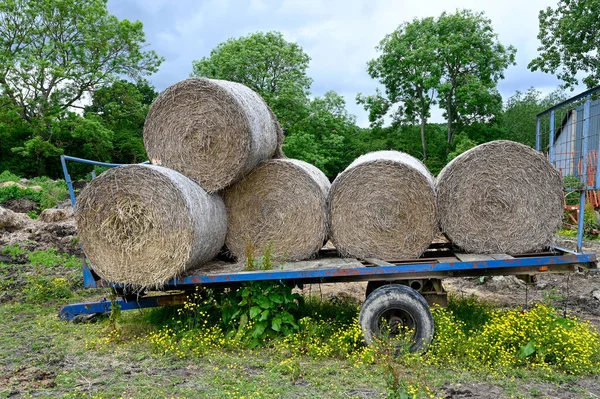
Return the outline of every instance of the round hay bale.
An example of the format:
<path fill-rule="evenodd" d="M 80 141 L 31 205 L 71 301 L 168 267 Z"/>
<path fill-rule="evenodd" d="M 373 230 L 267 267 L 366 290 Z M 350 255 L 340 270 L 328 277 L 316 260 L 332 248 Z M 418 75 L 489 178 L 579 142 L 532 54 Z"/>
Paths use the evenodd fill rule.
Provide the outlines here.
<path fill-rule="evenodd" d="M 233 255 L 239 259 L 245 259 L 248 251 L 253 252 L 256 257 L 264 255 L 268 248 L 278 260 L 301 260 L 313 257 L 322 247 L 328 235 L 327 196 L 330 184 L 326 176 L 316 167 L 300 160 L 290 159 L 274 159 L 262 163 L 241 181 L 224 191 L 224 199 L 228 214 L 228 227 L 226 246 Z"/>
<path fill-rule="evenodd" d="M 561 224 L 563 212 L 563 201 L 562 182 L 559 172 L 549 163 L 543 155 L 523 144 L 503 140 L 482 144 L 460 155 L 450 162 L 440 173 L 437 179 L 438 208 L 441 230 L 454 244 L 468 252 L 481 253 L 504 253 L 513 254 L 537 251 L 550 246 Z"/>
<path fill-rule="evenodd" d="M 202 78 L 191 78 L 182 81 L 168 88 L 159 95 L 150 108 L 144 126 L 144 143 L 149 158 L 152 164 L 165 166 L 178 171 L 200 184 L 208 192 L 216 192 L 237 181 L 261 162 L 281 154 L 282 131 L 273 113 L 259 95 L 244 85 L 227 81 Z"/>
<path fill-rule="evenodd" d="M 379 151 L 366 154 L 358 158 L 336 178 L 332 185 L 329 196 L 331 224 L 331 240 L 341 255 L 362 258 L 377 258 L 385 260 L 393 260 L 417 258 L 428 248 L 437 231 L 434 184 L 434 179 L 423 163 L 408 154 L 394 151 Z"/>
<path fill-rule="evenodd" d="M 216 195 L 210 195 L 194 182 L 177 172 L 166 168 L 149 165 L 128 165 L 109 170 L 90 182 L 79 196 L 75 212 L 78 234 L 84 250 L 95 272 L 105 280 L 116 283 L 148 287 L 158 287 L 189 268 L 195 267 L 213 258 L 223 245 L 226 232 L 226 214 L 222 199 Z"/>

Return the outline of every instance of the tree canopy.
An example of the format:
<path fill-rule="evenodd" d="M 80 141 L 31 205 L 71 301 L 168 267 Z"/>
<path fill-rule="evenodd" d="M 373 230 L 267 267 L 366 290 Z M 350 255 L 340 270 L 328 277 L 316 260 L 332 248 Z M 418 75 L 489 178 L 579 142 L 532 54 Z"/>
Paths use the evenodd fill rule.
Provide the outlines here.
<path fill-rule="evenodd" d="M 344 98 L 333 91 L 328 91 L 324 96 L 316 98 L 309 103 L 305 117 L 295 124 L 284 141 L 284 151 L 287 156 L 300 159 L 319 167 L 328 177 L 332 179 L 347 166 L 360 154 L 358 139 L 359 129 L 356 125 L 355 117 L 346 111 Z"/>
<path fill-rule="evenodd" d="M 489 19 L 482 13 L 475 13 L 469 10 L 462 10 L 452 14 L 443 13 L 437 20 L 438 54 L 439 60 L 442 64 L 443 76 L 438 91 L 440 107 L 445 110 L 445 116 L 447 120 L 448 142 L 453 143 L 454 134 L 464 126 L 476 122 L 482 122 L 496 115 L 501 109 L 502 104 L 500 96 L 496 89 L 497 82 L 504 77 L 504 70 L 514 63 L 516 49 L 512 46 L 505 46 L 499 42 Z"/>
<path fill-rule="evenodd" d="M 514 64 L 515 47 L 500 44 L 489 20 L 481 13 L 475 13 L 469 10 L 462 10 L 452 14 L 444 13 L 437 18 L 416 19 L 409 23 L 402 24 L 391 34 L 386 36 L 377 48 L 382 54 L 368 63 L 368 73 L 385 87 L 385 98 L 380 93 L 366 97 L 359 95 L 357 100 L 369 110 L 371 122 L 378 123 L 389 110 L 395 109 L 392 118 L 395 122 L 406 123 L 420 122 L 421 130 L 422 158 L 427 157 L 425 129 L 432 105 L 439 104 L 447 120 L 447 143 L 452 146 L 455 134 L 471 124 L 487 122 L 499 114 L 502 108 L 502 99 L 496 88 L 498 81 L 503 78 L 504 71 L 509 65 Z"/>
<path fill-rule="evenodd" d="M 560 91 L 556 91 L 544 97 L 541 92 L 532 87 L 524 92 L 518 91 L 508 99 L 503 113 L 500 119 L 500 125 L 504 129 L 503 138 L 523 143 L 535 148 L 536 142 L 536 115 L 548 108 L 566 99 L 564 92 Z"/>
<path fill-rule="evenodd" d="M 146 43 L 141 21 L 120 20 L 108 13 L 105 0 L 7 0 L 0 3 L 0 90 L 18 107 L 21 114 L 27 121 L 50 112 L 65 111 L 83 97 L 86 92 L 110 83 L 119 75 L 126 75 L 135 79 L 156 72 L 162 60 L 155 52 L 142 50 Z"/>
<path fill-rule="evenodd" d="M 539 30 L 538 39 L 542 42 L 539 48 L 540 54 L 529 63 L 528 67 L 533 71 L 540 70 L 547 73 L 557 74 L 558 78 L 564 82 L 562 87 L 573 89 L 579 83 L 578 74 L 588 74 L 581 80 L 589 89 L 600 83 L 600 0 L 559 0 L 556 8 L 547 7 L 539 13 Z"/>
<path fill-rule="evenodd" d="M 193 62 L 191 75 L 230 80 L 244 84 L 261 94 L 285 129 L 284 151 L 288 156 L 309 162 L 321 168 L 331 180 L 359 155 L 375 150 L 400 150 L 422 159 L 432 172 L 437 173 L 452 158 L 474 145 L 495 139 L 506 138 L 532 145 L 535 141 L 535 114 L 559 100 L 560 94 L 544 98 L 534 89 L 513 95 L 504 107 L 496 87 L 508 66 L 514 64 L 515 48 L 501 44 L 485 14 L 462 10 L 402 23 L 379 43 L 377 56 L 367 63 L 367 72 L 382 86 L 370 95 L 357 95 L 357 101 L 369 112 L 370 128 L 359 127 L 354 116 L 348 113 L 344 97 L 334 91 L 310 93 L 312 80 L 308 74 L 310 58 L 299 44 L 286 40 L 280 32 L 259 32 L 221 42 L 205 57 Z M 145 78 L 157 70 L 163 59 L 147 49 L 142 24 L 116 18 L 107 11 L 107 0 L 6 0 L 0 3 L 0 171 L 7 169 L 24 176 L 46 175 L 60 177 L 58 155 L 63 154 L 119 163 L 135 163 L 147 159 L 143 142 L 143 125 L 150 105 L 158 94 Z M 446 123 L 429 123 L 434 107 L 443 109 Z M 75 178 L 90 171 L 87 166 L 72 165 Z M 586 29 L 586 26 L 573 25 L 564 29 Z M 564 2 L 569 9 L 578 8 L 574 3 Z"/>
<path fill-rule="evenodd" d="M 385 98 L 379 93 L 369 97 L 357 96 L 358 102 L 364 104 L 366 109 L 370 111 L 370 121 L 380 125 L 383 117 L 392 107 L 396 107 L 393 117 L 393 121 L 409 123 L 419 122 L 420 126 L 422 153 L 422 158 L 427 159 L 427 153 L 425 135 L 425 127 L 430 114 L 431 106 L 436 103 L 435 92 L 439 87 L 442 74 L 442 66 L 437 60 L 435 21 L 432 17 L 420 20 L 416 19 L 409 23 L 404 23 L 395 31 L 384 38 L 377 48 L 383 54 L 368 63 L 368 71 L 371 77 L 377 79 L 385 88 Z"/>
<path fill-rule="evenodd" d="M 82 108 L 81 101 L 94 91 L 111 84 L 119 77 L 127 76 L 133 79 L 138 79 L 156 72 L 163 59 L 153 51 L 144 50 L 146 43 L 142 23 L 138 21 L 120 20 L 108 12 L 105 0 L 5 0 L 0 3 L 0 102 L 10 117 L 19 121 L 5 128 L 13 131 L 14 148 L 0 148 L 8 156 L 7 151 L 25 157 L 25 163 L 33 163 L 39 174 L 46 174 L 46 160 L 62 153 L 65 149 L 66 136 L 91 143 L 112 136 L 97 121 L 85 120 L 81 116 L 72 114 L 73 109 Z M 108 148 L 95 144 L 99 153 L 91 154 L 101 157 Z M 81 122 L 87 126 L 77 128 Z M 31 165 L 22 169 L 30 171 Z"/>
<path fill-rule="evenodd" d="M 114 148 L 111 158 L 112 162 L 121 163 L 136 163 L 145 161 L 147 157 L 143 141 L 143 127 L 149 107 L 158 94 L 146 81 L 140 81 L 135 84 L 122 79 L 110 85 L 97 90 L 93 93 L 91 105 L 85 107 L 85 118 L 90 119 L 99 119 L 105 127 L 114 132 L 113 142 Z"/>

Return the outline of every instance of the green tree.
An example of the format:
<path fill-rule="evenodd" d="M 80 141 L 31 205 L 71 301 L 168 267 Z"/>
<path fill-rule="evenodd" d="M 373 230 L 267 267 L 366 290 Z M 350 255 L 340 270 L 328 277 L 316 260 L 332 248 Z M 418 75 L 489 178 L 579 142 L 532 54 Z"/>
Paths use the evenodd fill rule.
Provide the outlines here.
<path fill-rule="evenodd" d="M 548 108 L 566 99 L 565 93 L 561 91 L 556 91 L 543 98 L 541 92 L 532 87 L 525 92 L 518 91 L 508 99 L 503 112 L 499 120 L 499 124 L 503 132 L 503 138 L 519 142 L 535 148 L 536 140 L 536 115 Z"/>
<path fill-rule="evenodd" d="M 95 117 L 102 121 L 103 125 L 114 133 L 113 140 L 114 147 L 111 158 L 114 163 L 136 163 L 145 161 L 147 157 L 143 141 L 143 127 L 149 107 L 158 94 L 148 82 L 142 80 L 136 84 L 123 80 L 119 80 L 108 86 L 98 89 L 93 93 L 91 105 L 85 107 L 85 118 Z"/>
<path fill-rule="evenodd" d="M 422 155 L 420 126 L 400 123 L 392 123 L 392 125 L 384 127 L 380 126 L 375 126 L 369 129 L 360 129 L 358 140 L 358 153 L 362 154 L 373 151 L 384 150 L 395 150 L 404 152 L 418 158 Z M 448 145 L 446 141 L 444 125 L 440 124 L 433 124 L 427 123 L 425 130 L 425 138 L 427 142 L 428 156 L 423 162 L 433 174 L 437 174 L 443 167 L 446 163 Z"/>
<path fill-rule="evenodd" d="M 309 90 L 312 80 L 307 76 L 306 71 L 309 65 L 310 58 L 298 44 L 286 41 L 280 32 L 259 32 L 240 38 L 231 38 L 220 44 L 210 52 L 210 56 L 193 62 L 193 69 L 192 76 L 230 80 L 244 84 L 257 92 L 262 96 L 286 129 L 290 129 L 292 125 L 302 119 L 307 106 Z"/>
<path fill-rule="evenodd" d="M 529 63 L 528 68 L 533 71 L 540 70 L 546 73 L 556 74 L 558 78 L 564 82 L 563 87 L 573 89 L 579 82 L 576 74 L 581 73 L 588 74 L 582 80 L 589 89 L 600 83 L 600 0 L 559 0 L 556 9 L 549 7 L 539 13 L 539 30 L 538 39 L 542 42 L 538 50 L 540 54 Z"/>
<path fill-rule="evenodd" d="M 471 139 L 465 134 L 460 134 L 456 137 L 455 147 L 453 151 L 449 153 L 447 158 L 448 162 L 455 158 L 459 155 L 476 146 L 478 143 Z"/>
<path fill-rule="evenodd" d="M 455 134 L 465 126 L 475 122 L 483 122 L 497 115 L 501 110 L 502 105 L 501 98 L 496 89 L 497 82 L 504 77 L 504 70 L 510 65 L 514 64 L 516 49 L 512 46 L 506 47 L 499 42 L 492 28 L 491 21 L 485 17 L 483 13 L 475 13 L 469 10 L 460 10 L 453 14 L 443 13 L 436 21 L 437 42 L 436 44 L 438 60 L 442 65 L 443 74 L 441 84 L 437 89 L 440 107 L 444 109 L 447 122 L 447 142 L 452 145 Z"/>
<path fill-rule="evenodd" d="M 357 97 L 357 101 L 365 105 L 365 109 L 369 111 L 371 122 L 380 125 L 384 115 L 393 107 L 397 108 L 392 119 L 397 122 L 412 123 L 418 121 L 420 125 L 421 142 L 423 159 L 427 158 L 425 131 L 431 108 L 436 102 L 435 97 L 436 90 L 439 86 L 442 73 L 441 66 L 437 61 L 436 36 L 435 22 L 433 18 L 426 18 L 421 20 L 416 19 L 412 22 L 403 24 L 395 31 L 384 38 L 377 48 L 382 54 L 377 58 L 368 63 L 368 71 L 371 77 L 378 80 L 385 88 L 386 98 L 378 92 L 373 96 L 363 97 L 360 93 Z"/>
<path fill-rule="evenodd" d="M 15 152 L 36 161 L 39 174 L 46 174 L 46 159 L 63 151 L 53 141 L 57 119 L 63 117 L 71 107 L 81 107 L 78 103 L 87 93 L 110 83 L 119 75 L 126 75 L 135 79 L 156 72 L 162 60 L 154 51 L 143 51 L 146 44 L 141 21 L 120 20 L 108 13 L 106 0 L 5 0 L 0 3 L 0 91 L 17 109 L 22 119 L 30 125 L 31 135 Z"/>
<path fill-rule="evenodd" d="M 383 116 L 395 108 L 392 120 L 399 123 L 413 123 L 418 121 L 420 125 L 421 155 L 424 160 L 428 157 L 426 127 L 432 105 L 438 104 L 445 111 L 444 115 L 447 121 L 447 150 L 451 147 L 456 133 L 473 124 L 485 123 L 494 119 L 502 110 L 502 99 L 496 88 L 498 81 L 503 78 L 503 72 L 509 65 L 514 64 L 515 49 L 511 46 L 506 47 L 499 42 L 489 20 L 481 13 L 474 13 L 468 9 L 451 14 L 443 13 L 440 17 L 419 19 L 403 24 L 393 33 L 385 37 L 377 49 L 383 54 L 368 63 L 368 71 L 372 77 L 378 79 L 385 89 L 385 98 L 379 91 L 373 96 L 358 96 L 357 100 L 369 110 L 371 123 L 381 125 Z"/>
<path fill-rule="evenodd" d="M 303 160 L 320 168 L 331 180 L 359 155 L 359 145 L 358 141 L 359 129 L 355 123 L 355 117 L 347 112 L 344 98 L 333 91 L 329 91 L 322 97 L 318 97 L 310 102 L 306 116 L 295 124 L 288 134 L 284 143 L 284 150 L 287 156 Z"/>
<path fill-rule="evenodd" d="M 21 176 L 28 176 L 36 173 L 35 165 L 32 160 L 26 160 L 19 155 L 12 151 L 12 148 L 22 146 L 25 141 L 31 137 L 31 129 L 21 116 L 17 107 L 12 103 L 11 99 L 0 94 L 0 171 L 9 170 Z"/>

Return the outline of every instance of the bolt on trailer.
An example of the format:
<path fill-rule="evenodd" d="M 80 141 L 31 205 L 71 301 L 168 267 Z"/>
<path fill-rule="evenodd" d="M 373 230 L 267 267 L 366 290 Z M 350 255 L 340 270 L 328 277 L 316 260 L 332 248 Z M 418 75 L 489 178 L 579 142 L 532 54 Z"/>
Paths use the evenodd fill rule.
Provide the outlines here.
<path fill-rule="evenodd" d="M 573 176 L 583 183 L 567 187 L 565 206 L 566 211 L 576 211 L 572 217 L 578 232 L 576 251 L 553 246 L 543 252 L 516 254 L 475 254 L 463 253 L 448 242 L 434 242 L 419 259 L 353 259 L 340 257 L 335 249 L 322 249 L 315 260 L 285 263 L 272 270 L 245 271 L 243 264 L 231 262 L 224 270 L 199 274 L 191 270 L 165 284 L 160 290 L 135 292 L 126 287 L 102 280 L 84 257 L 82 264 L 84 286 L 88 288 L 111 287 L 121 298 L 112 301 L 105 298 L 99 301 L 66 305 L 60 312 L 60 318 L 67 320 L 109 312 L 115 303 L 123 310 L 179 305 L 198 287 L 221 289 L 233 288 L 250 281 L 268 281 L 291 285 L 367 281 L 366 298 L 362 306 L 359 319 L 367 344 L 379 333 L 384 324 L 389 326 L 392 334 L 406 327 L 414 332 L 411 350 L 418 350 L 426 347 L 433 337 L 434 326 L 429 305 L 447 305 L 447 295 L 442 284 L 443 279 L 449 277 L 475 277 L 501 275 L 514 275 L 529 282 L 538 274 L 572 272 L 580 270 L 597 270 L 596 255 L 583 253 L 584 213 L 586 199 L 595 206 L 600 202 L 600 174 L 597 167 L 597 156 L 600 145 L 600 104 L 593 105 L 592 98 L 600 89 L 596 88 L 547 110 L 537 116 L 536 149 L 548 155 L 549 160 L 564 176 Z M 66 162 L 71 161 L 106 167 L 120 166 L 72 157 L 60 156 L 73 207 L 77 202 Z M 576 194 L 578 205 L 568 205 Z M 564 115 L 560 128 L 555 119 Z"/>

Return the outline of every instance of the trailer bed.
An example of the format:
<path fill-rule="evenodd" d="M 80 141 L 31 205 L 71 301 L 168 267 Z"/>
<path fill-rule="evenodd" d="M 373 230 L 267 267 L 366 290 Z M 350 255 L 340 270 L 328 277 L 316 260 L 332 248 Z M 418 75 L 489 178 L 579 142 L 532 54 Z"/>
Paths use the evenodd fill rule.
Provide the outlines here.
<path fill-rule="evenodd" d="M 557 248 L 547 252 L 514 255 L 502 254 L 470 254 L 459 252 L 445 246 L 433 246 L 419 259 L 390 260 L 343 258 L 333 249 L 322 249 L 316 259 L 278 264 L 270 270 L 247 271 L 245 264 L 218 260 L 211 262 L 199 269 L 193 269 L 165 284 L 161 291 L 184 289 L 188 286 L 205 285 L 226 285 L 250 281 L 279 280 L 290 280 L 298 284 L 306 283 L 391 280 L 416 278 L 423 279 L 454 277 L 504 275 L 519 275 L 567 272 L 582 269 L 592 270 L 597 268 L 596 256 L 592 254 L 577 253 Z M 86 287 L 107 287 L 113 285 L 98 278 L 90 269 L 84 270 L 84 283 Z"/>
<path fill-rule="evenodd" d="M 558 248 L 545 252 L 515 255 L 501 254 L 468 254 L 457 251 L 445 244 L 433 244 L 427 252 L 419 259 L 398 260 L 358 259 L 340 257 L 334 249 L 323 249 L 316 259 L 298 262 L 289 262 L 278 265 L 271 270 L 246 271 L 243 263 L 220 261 L 214 261 L 198 270 L 189 270 L 188 273 L 173 280 L 159 290 L 165 293 L 152 294 L 145 297 L 125 298 L 117 300 L 122 310 L 182 304 L 189 292 L 200 286 L 216 288 L 225 287 L 234 287 L 242 283 L 252 281 L 284 281 L 290 284 L 306 284 L 363 281 L 378 282 L 408 281 L 414 279 L 436 281 L 449 277 L 485 276 L 500 275 L 529 275 L 533 274 L 571 272 L 581 270 L 598 270 L 595 254 L 578 253 Z M 78 303 L 65 306 L 60 313 L 61 318 L 70 320 L 77 316 L 108 312 L 111 308 L 111 301 L 104 298 L 98 302 Z M 102 280 L 83 263 L 84 285 L 89 288 L 100 287 L 120 287 Z M 435 288 L 439 295 L 442 288 Z"/>

